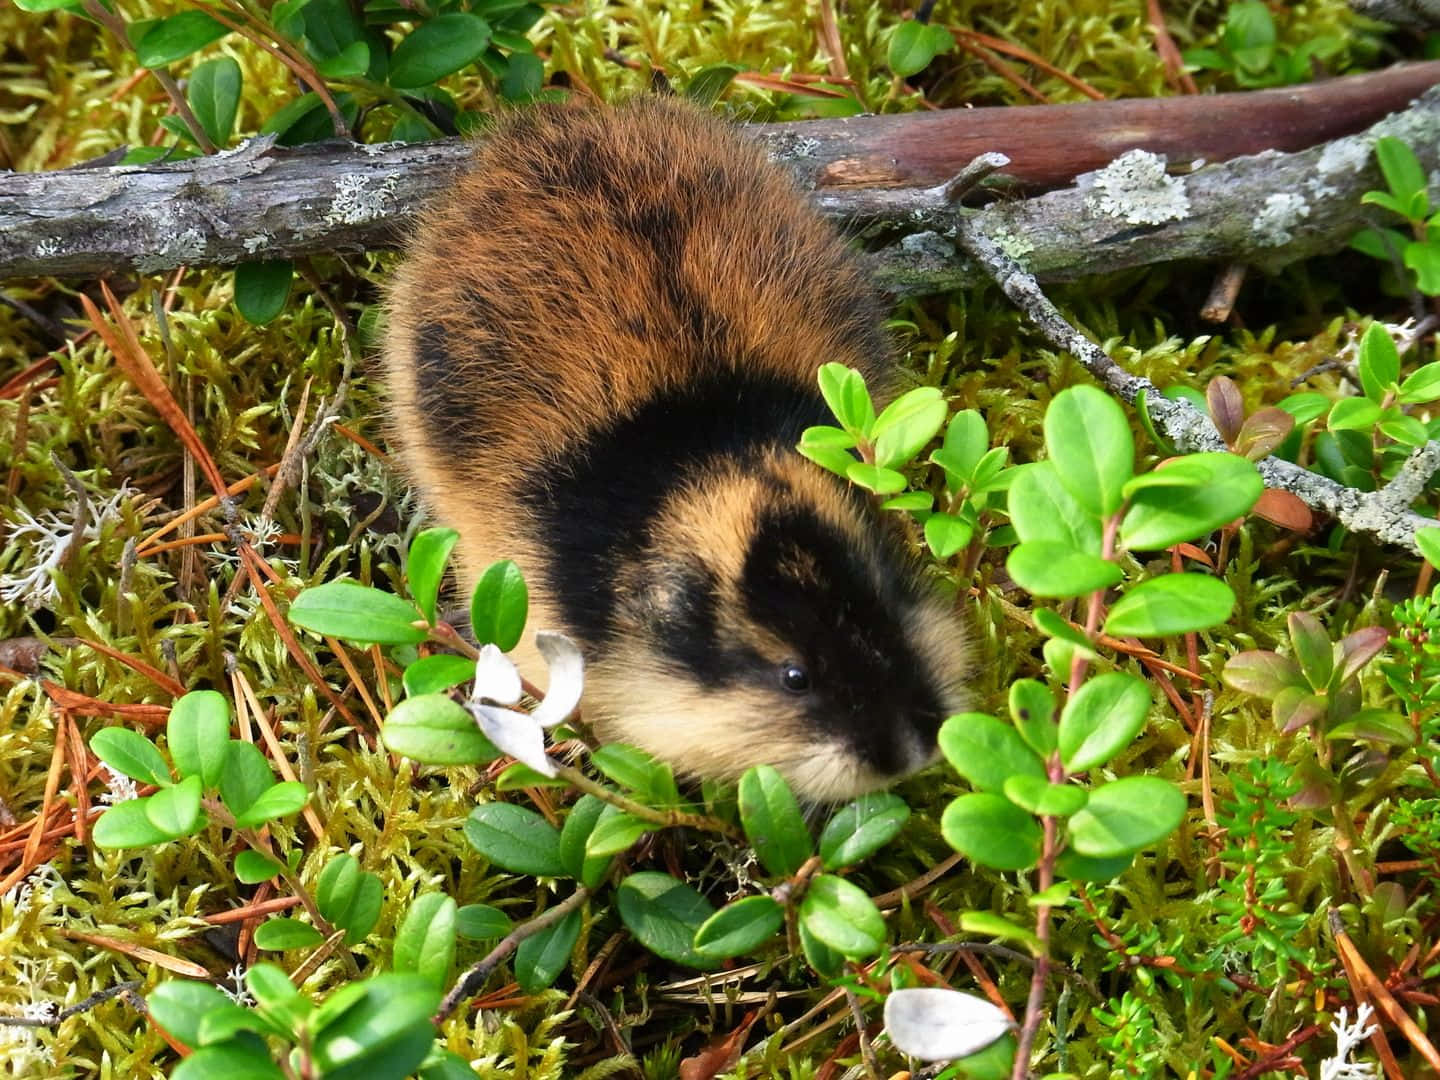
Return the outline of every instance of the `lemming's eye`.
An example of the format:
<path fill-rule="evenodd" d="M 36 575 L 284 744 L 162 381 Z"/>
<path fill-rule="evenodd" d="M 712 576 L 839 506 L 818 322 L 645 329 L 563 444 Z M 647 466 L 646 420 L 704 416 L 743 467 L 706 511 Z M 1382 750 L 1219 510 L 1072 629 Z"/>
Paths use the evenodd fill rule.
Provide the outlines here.
<path fill-rule="evenodd" d="M 805 667 L 794 661 L 786 661 L 780 665 L 780 677 L 781 683 L 786 690 L 795 693 L 805 692 L 810 687 L 810 678 Z"/>

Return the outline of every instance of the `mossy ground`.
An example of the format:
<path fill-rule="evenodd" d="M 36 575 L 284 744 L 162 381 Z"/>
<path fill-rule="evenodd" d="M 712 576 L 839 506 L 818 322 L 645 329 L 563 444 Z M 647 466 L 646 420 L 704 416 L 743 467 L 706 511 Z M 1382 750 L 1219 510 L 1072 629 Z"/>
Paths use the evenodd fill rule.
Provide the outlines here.
<path fill-rule="evenodd" d="M 86 641 L 239 700 L 247 682 L 312 791 L 325 835 L 313 837 L 301 820 L 275 830 L 277 845 L 306 851 L 305 876 L 339 849 L 384 878 L 386 906 L 374 935 L 357 952 L 384 962 L 398 915 L 422 885 L 530 913 L 544 887 L 487 869 L 459 830 L 473 802 L 479 774 L 418 770 L 372 746 L 383 683 L 375 655 L 353 649 L 347 659 L 366 691 L 323 645 L 314 652 L 327 677 L 359 719 L 358 730 L 338 718 L 290 657 L 249 584 L 231 590 L 238 562 L 228 540 L 134 556 L 135 544 L 208 491 L 171 430 L 92 335 L 83 337 L 77 292 L 99 295 L 94 282 L 11 281 L 4 294 L 65 325 L 62 344 L 23 311 L 0 305 L 0 574 L 22 575 L 49 551 L 23 515 L 73 528 L 78 504 L 58 464 L 74 471 L 90 508 L 90 529 L 53 574 L 0 610 L 0 1014 L 47 1002 L 64 1005 L 131 978 L 145 991 L 169 976 L 139 946 L 223 972 L 235 963 L 235 929 L 203 920 L 260 894 L 236 883 L 221 829 L 145 852 L 104 853 L 76 840 L 72 829 L 26 849 L 44 807 L 67 824 L 77 795 L 68 771 L 54 768 L 57 738 L 69 725 L 85 739 L 102 725 L 146 721 L 111 715 L 103 705 L 60 708 L 39 678 L 100 703 L 168 706 L 169 692 Z M 1313 995 L 1346 986 L 1322 921 L 1327 902 L 1359 903 L 1334 854 L 1334 834 L 1313 817 L 1290 825 L 1294 852 L 1281 875 L 1313 971 L 1265 969 L 1264 993 L 1239 993 L 1219 982 L 1225 916 L 1202 899 L 1214 882 L 1213 850 L 1203 840 L 1198 741 L 1172 710 L 1152 726 L 1119 766 L 1155 770 L 1183 783 L 1195 812 L 1162 851 L 1146 856 L 1112 889 L 1091 890 L 1111 927 L 1148 954 L 1204 957 L 1209 975 L 1170 982 L 1117 968 L 1083 910 L 1057 923 L 1058 952 L 1104 998 L 1141 994 L 1157 1046 L 1153 1075 L 1200 1075 L 1222 1041 L 1251 1060 L 1316 1016 Z M 295 424 L 313 419 L 317 399 L 337 392 L 345 364 L 340 332 L 326 298 L 354 320 L 376 297 L 392 257 L 318 258 L 279 319 L 251 326 L 234 310 L 231 273 L 221 268 L 113 282 L 142 340 L 227 480 L 233 483 L 279 461 Z M 1230 327 L 1214 336 L 1195 319 L 1213 269 L 1160 268 L 1072 287 L 1058 294 L 1076 320 L 1161 386 L 1230 374 L 1253 407 L 1288 394 L 1291 379 L 1333 353 L 1340 320 L 1355 311 L 1390 314 L 1404 305 L 1376 294 L 1359 257 L 1323 260 L 1250 284 L 1239 312 L 1253 331 Z M 605 101 L 645 89 L 653 65 L 675 82 L 717 60 L 749 71 L 823 74 L 830 70 L 814 1 L 597 3 L 553 7 L 531 36 L 547 59 L 547 76 Z M 18 171 L 61 168 L 125 144 L 153 142 L 166 107 L 131 56 L 90 22 L 0 8 L 0 153 Z M 403 543 L 422 525 L 402 481 L 369 444 L 381 442 L 381 402 L 361 360 L 335 428 L 276 507 L 263 550 L 277 574 L 292 587 L 345 574 L 395 588 Z M 1046 351 L 994 289 L 902 303 L 907 362 L 919 377 L 943 384 L 955 408 L 976 407 L 988 418 L 993 438 L 1030 461 L 1040 450 L 1040 421 L 1046 401 L 1084 374 L 1068 359 Z M 1242 529 L 1227 576 L 1241 598 L 1231 623 L 1200 641 L 1198 670 L 1217 689 L 1223 658 L 1237 650 L 1281 643 L 1286 610 L 1318 610 L 1335 625 L 1376 619 L 1372 598 L 1378 570 L 1392 568 L 1392 583 L 1414 571 L 1352 539 L 1335 553 L 1260 524 Z M 1170 93 L 1141 1 L 941 2 L 933 18 L 1019 44 L 1110 97 Z M 508 1004 L 450 1021 L 447 1045 L 472 1060 L 483 1077 L 595 1076 L 615 1068 L 615 1047 L 593 1009 L 564 1012 L 569 990 L 524 999 L 491 981 Z M 1026 103 L 1015 84 L 963 51 L 944 55 L 912 84 L 897 85 L 884 66 L 888 35 L 908 13 L 902 3 L 838 4 L 845 63 L 860 101 L 871 110 Z M 112 1000 L 48 1029 L 0 1029 L 0 1067 L 13 1075 L 160 1077 L 176 1058 L 127 1000 Z M 611 970 L 629 975 L 593 986 L 652 1077 L 732 1028 L 757 999 L 703 1001 L 659 962 L 636 971 L 625 945 Z M 955 871 L 894 920 L 895 941 L 943 937 L 958 911 L 1025 911 L 1025 882 L 967 868 Z M 901 787 L 917 812 L 901 841 L 870 861 L 860 879 L 877 893 L 902 884 L 950 854 L 938 833 L 939 808 L 961 788 L 938 769 Z M 1208 744 L 1215 793 L 1243 760 L 1293 757 L 1264 710 L 1220 689 Z M 1348 47 L 1331 64 L 1341 71 L 1413 46 L 1351 16 L 1342 0 L 1287 5 L 1276 18 L 1286 40 L 1340 35 Z M 1037 642 L 1002 606 L 989 600 L 997 566 L 982 566 L 976 621 L 992 663 L 982 689 L 994 707 L 1011 679 L 1040 666 Z M 1083 980 L 1067 984 L 1041 1039 L 1058 1039 L 1047 1067 L 1103 1077 L 1113 1066 Z M 1425 938 L 1419 924 L 1437 912 L 1426 888 L 1366 908 L 1353 929 L 1378 968 Z M 252 133 L 293 91 L 283 67 L 231 38 L 204 53 L 233 55 L 246 75 L 238 131 Z M 825 1025 L 823 1013 L 750 1075 L 813 1076 L 836 1054 L 853 1065 L 847 1022 Z M 1206 42 L 1224 13 L 1219 3 L 1169 3 L 1169 28 L 1181 48 Z M 778 1026 L 824 993 L 787 965 L 751 979 L 747 994 L 778 987 L 798 997 L 765 1021 Z M 723 106 L 742 118 L 801 112 L 795 99 L 733 87 Z M 596 904 L 573 971 L 578 976 L 617 927 L 613 914 Z M 1022 965 L 984 957 L 982 964 L 1008 1002 L 1020 1003 L 1029 972 Z M 1013 67 L 1053 102 L 1083 96 L 1062 79 L 1012 60 Z M 489 105 L 491 94 L 477 78 L 455 77 L 445 83 L 464 106 Z M 258 482 L 238 499 L 241 527 L 256 527 L 267 484 Z M 306 991 L 324 993 L 346 977 L 333 958 L 308 976 Z M 172 13 L 174 4 L 125 0 L 128 18 Z M 173 539 L 221 531 L 218 511 L 202 515 Z M 1299 1053 L 1313 1069 L 1329 1041 L 1309 1042 Z M 1365 824 L 1367 842 L 1387 832 L 1379 810 Z M 1236 970 L 1258 962 L 1243 946 L 1231 949 Z M 303 386 L 311 387 L 308 417 L 296 417 Z M 12 639 L 40 637 L 47 647 L 27 651 Z M 89 777 L 89 798 L 103 795 L 102 778 Z"/>

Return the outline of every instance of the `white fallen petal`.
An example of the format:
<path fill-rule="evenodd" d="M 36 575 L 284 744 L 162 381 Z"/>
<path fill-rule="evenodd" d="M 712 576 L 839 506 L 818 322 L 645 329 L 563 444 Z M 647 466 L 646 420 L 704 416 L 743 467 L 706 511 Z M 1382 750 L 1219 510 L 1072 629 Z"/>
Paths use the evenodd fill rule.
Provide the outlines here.
<path fill-rule="evenodd" d="M 889 995 L 884 1005 L 884 1027 L 895 1047 L 903 1053 L 927 1061 L 949 1060 L 966 1056 L 983 1049 L 1004 1035 L 1012 1025 L 1005 1013 L 984 998 L 945 988 L 898 989 Z"/>
<path fill-rule="evenodd" d="M 561 722 L 573 712 L 579 703 L 584 684 L 584 663 L 580 650 L 570 638 L 560 632 L 540 631 L 535 634 L 535 644 L 547 664 L 549 677 L 545 696 L 531 715 L 542 728 L 549 728 Z"/>
<path fill-rule="evenodd" d="M 478 704 L 483 700 L 507 705 L 519 702 L 522 692 L 521 680 L 515 665 L 493 644 L 487 644 L 481 648 L 476 664 L 476 673 L 471 698 L 472 703 Z"/>
<path fill-rule="evenodd" d="M 471 709 L 484 735 L 501 751 L 545 776 L 554 777 L 556 772 L 553 764 L 545 752 L 545 739 L 543 731 L 527 713 L 486 705 L 472 705 Z"/>

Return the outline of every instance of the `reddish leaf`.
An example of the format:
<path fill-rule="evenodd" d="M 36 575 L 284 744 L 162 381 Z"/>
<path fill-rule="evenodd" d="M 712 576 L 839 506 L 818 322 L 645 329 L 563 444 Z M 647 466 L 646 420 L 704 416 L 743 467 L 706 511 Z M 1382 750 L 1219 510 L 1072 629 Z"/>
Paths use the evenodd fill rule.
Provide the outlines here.
<path fill-rule="evenodd" d="M 1266 489 L 1251 509 L 1254 514 L 1278 526 L 1300 532 L 1307 532 L 1312 528 L 1314 519 L 1311 511 L 1307 505 L 1294 494 L 1276 489 Z"/>
<path fill-rule="evenodd" d="M 1341 682 L 1347 681 L 1385 648 L 1388 642 L 1388 632 L 1382 627 L 1377 626 L 1358 630 L 1345 637 L 1338 643 L 1341 654 L 1342 675 Z"/>
<path fill-rule="evenodd" d="M 679 1067 L 680 1080 L 710 1080 L 732 1067 L 739 1057 L 746 1037 L 759 1015 L 758 1011 L 751 1011 L 739 1027 L 730 1033 L 714 1040 L 698 1054 L 682 1060 Z"/>
<path fill-rule="evenodd" d="M 1257 462 L 1271 453 L 1281 444 L 1294 428 L 1295 417 L 1284 410 L 1274 407 L 1268 407 L 1258 411 L 1245 419 L 1235 441 L 1235 451 Z"/>
<path fill-rule="evenodd" d="M 1270 651 L 1255 650 L 1240 653 L 1230 658 L 1222 672 L 1222 680 L 1231 687 L 1272 701 L 1283 691 L 1290 688 L 1309 690 L 1299 667 L 1293 660 Z"/>
<path fill-rule="evenodd" d="M 1217 376 L 1210 381 L 1206 388 L 1207 405 L 1217 430 L 1228 446 L 1234 447 L 1244 421 L 1244 408 L 1243 399 L 1235 383 L 1226 376 Z"/>

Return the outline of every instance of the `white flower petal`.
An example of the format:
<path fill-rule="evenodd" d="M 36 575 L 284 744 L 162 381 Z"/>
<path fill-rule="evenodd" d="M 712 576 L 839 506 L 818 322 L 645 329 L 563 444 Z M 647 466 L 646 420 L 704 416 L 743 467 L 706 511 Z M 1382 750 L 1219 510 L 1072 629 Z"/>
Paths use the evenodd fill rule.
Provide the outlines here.
<path fill-rule="evenodd" d="M 518 711 L 485 705 L 471 705 L 483 734 L 501 751 L 545 776 L 554 777 L 556 772 L 553 764 L 545 752 L 545 735 L 530 715 Z"/>
<path fill-rule="evenodd" d="M 541 631 L 535 634 L 535 644 L 547 663 L 549 678 L 545 696 L 532 714 L 533 719 L 543 728 L 555 726 L 571 714 L 579 703 L 583 689 L 584 677 L 584 663 L 580 650 L 570 638 L 559 632 Z"/>
<path fill-rule="evenodd" d="M 893 991 L 886 1000 L 884 1010 L 885 1029 L 896 1048 L 907 1055 L 927 1061 L 949 1060 L 975 1053 L 999 1039 L 1012 1025 L 1006 1014 L 984 998 L 944 988 L 913 988 Z"/>
<path fill-rule="evenodd" d="M 487 644 L 481 648 L 476 665 L 476 675 L 471 697 L 472 703 L 478 704 L 483 700 L 509 705 L 519 701 L 522 693 L 521 679 L 513 663 L 493 644 Z"/>

